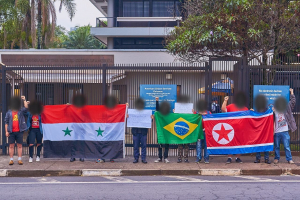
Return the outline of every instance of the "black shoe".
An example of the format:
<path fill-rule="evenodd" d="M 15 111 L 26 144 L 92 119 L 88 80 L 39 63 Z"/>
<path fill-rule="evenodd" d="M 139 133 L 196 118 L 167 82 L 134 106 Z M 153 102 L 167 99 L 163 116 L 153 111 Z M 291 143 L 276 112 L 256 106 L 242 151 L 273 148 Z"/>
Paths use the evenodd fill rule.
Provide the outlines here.
<path fill-rule="evenodd" d="M 260 163 L 260 159 L 257 159 L 253 162 L 256 163 Z"/>
<path fill-rule="evenodd" d="M 265 163 L 267 164 L 271 164 L 270 160 L 269 159 L 265 159 Z"/>
<path fill-rule="evenodd" d="M 112 159 L 110 159 L 110 162 L 112 163 L 116 162 Z"/>
<path fill-rule="evenodd" d="M 72 158 L 71 157 L 70 162 L 73 162 L 77 159 L 73 158 Z"/>
<path fill-rule="evenodd" d="M 180 159 L 178 159 L 177 163 L 181 163 L 183 161 Z"/>
<path fill-rule="evenodd" d="M 80 158 L 80 161 L 83 162 L 84 162 L 84 158 Z"/>
<path fill-rule="evenodd" d="M 142 163 L 147 164 L 147 161 L 146 160 L 142 160 Z"/>
<path fill-rule="evenodd" d="M 138 163 L 138 159 L 136 159 L 132 162 L 134 163 Z"/>
<path fill-rule="evenodd" d="M 188 159 L 185 159 L 184 161 L 185 163 L 189 163 Z"/>
<path fill-rule="evenodd" d="M 232 163 L 232 158 L 228 158 L 226 162 L 228 164 Z"/>
<path fill-rule="evenodd" d="M 242 160 L 240 158 L 236 158 L 236 163 L 242 163 Z"/>

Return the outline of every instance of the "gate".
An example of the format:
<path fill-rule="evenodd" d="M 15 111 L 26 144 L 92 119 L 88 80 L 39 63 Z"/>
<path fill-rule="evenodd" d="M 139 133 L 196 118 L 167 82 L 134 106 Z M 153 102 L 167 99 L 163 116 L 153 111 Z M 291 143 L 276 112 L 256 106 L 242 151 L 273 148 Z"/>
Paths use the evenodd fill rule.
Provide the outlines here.
<path fill-rule="evenodd" d="M 209 76 L 211 76 L 212 71 L 207 63 L 202 64 L 156 64 L 101 66 L 40 66 L 36 67 L 32 66 L 2 66 L 1 70 L 2 76 L 2 113 L 3 118 L 7 110 L 10 97 L 17 95 L 25 95 L 28 101 L 36 99 L 42 101 L 44 105 L 53 105 L 70 103 L 74 94 L 84 94 L 87 99 L 87 104 L 92 105 L 101 105 L 106 94 L 115 94 L 120 104 L 129 103 L 129 108 L 133 108 L 135 99 L 140 96 L 140 84 L 171 84 L 177 86 L 177 94 L 184 94 L 190 96 L 190 102 L 196 103 L 200 98 L 204 98 L 208 101 Z M 148 146 L 147 154 L 150 156 L 156 156 L 158 147 L 156 134 L 153 127 L 153 125 L 148 134 Z M 133 148 L 132 136 L 130 128 L 126 128 L 125 142 L 126 151 L 126 155 L 133 155 Z M 5 128 L 2 124 L 2 153 L 7 155 L 7 139 L 5 136 Z M 170 145 L 170 156 L 177 155 L 177 145 Z M 28 133 L 24 133 L 24 145 L 22 146 L 27 147 L 26 140 Z M 28 148 L 24 148 L 24 154 L 28 154 Z M 195 155 L 195 151 L 191 151 L 191 156 Z M 195 143 L 190 147 L 195 150 Z M 203 92 L 199 92 L 202 88 Z"/>

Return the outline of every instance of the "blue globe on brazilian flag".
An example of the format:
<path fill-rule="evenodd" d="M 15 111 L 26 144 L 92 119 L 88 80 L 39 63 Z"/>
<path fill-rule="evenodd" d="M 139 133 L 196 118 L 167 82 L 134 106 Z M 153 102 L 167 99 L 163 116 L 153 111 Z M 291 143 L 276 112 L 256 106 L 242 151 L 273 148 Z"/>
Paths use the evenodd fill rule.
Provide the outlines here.
<path fill-rule="evenodd" d="M 181 144 L 192 143 L 197 142 L 198 139 L 204 139 L 203 132 L 202 123 L 202 119 L 201 115 L 195 114 L 185 114 L 171 113 L 167 115 L 163 115 L 159 112 L 155 112 L 155 118 L 157 131 L 158 143 L 161 144 Z"/>

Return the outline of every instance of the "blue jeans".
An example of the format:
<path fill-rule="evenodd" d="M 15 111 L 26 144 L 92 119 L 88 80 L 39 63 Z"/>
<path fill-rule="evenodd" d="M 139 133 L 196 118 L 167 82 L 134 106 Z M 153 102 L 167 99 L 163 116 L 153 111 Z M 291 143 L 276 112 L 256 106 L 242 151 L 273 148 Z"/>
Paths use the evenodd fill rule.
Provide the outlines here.
<path fill-rule="evenodd" d="M 204 139 L 198 140 L 196 146 L 197 157 L 200 161 L 202 158 L 202 147 L 204 150 L 204 160 L 209 160 L 209 156 L 207 152 L 207 146 L 205 134 L 204 132 Z"/>
<path fill-rule="evenodd" d="M 264 152 L 264 158 L 265 160 L 269 160 L 269 152 Z M 261 159 L 261 152 L 257 152 L 256 155 L 256 159 L 259 160 Z"/>
<path fill-rule="evenodd" d="M 146 160 L 146 155 L 147 139 L 147 135 L 145 135 L 138 133 L 140 134 L 133 135 L 133 139 L 134 153 L 134 159 L 138 160 L 140 155 L 139 150 L 140 144 L 141 146 L 141 156 L 142 160 Z"/>
<path fill-rule="evenodd" d="M 279 160 L 280 158 L 280 143 L 282 140 L 282 144 L 283 142 L 286 158 L 287 162 L 288 161 L 292 160 L 292 157 L 290 147 L 290 137 L 288 132 L 281 132 L 279 133 L 275 133 L 274 138 L 275 157 L 275 159 Z"/>

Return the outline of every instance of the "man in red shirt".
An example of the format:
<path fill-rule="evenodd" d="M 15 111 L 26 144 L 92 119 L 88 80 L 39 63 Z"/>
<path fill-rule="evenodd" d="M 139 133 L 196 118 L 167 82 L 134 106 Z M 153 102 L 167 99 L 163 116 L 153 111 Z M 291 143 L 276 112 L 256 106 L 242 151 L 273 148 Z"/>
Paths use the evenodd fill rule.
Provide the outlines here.
<path fill-rule="evenodd" d="M 227 95 L 224 99 L 224 101 L 221 108 L 222 112 L 234 112 L 243 111 L 247 111 L 248 109 L 249 108 L 245 107 L 246 103 L 246 96 L 243 92 L 239 92 L 235 95 L 234 100 L 234 104 L 231 104 L 227 105 L 228 103 L 229 98 Z M 236 162 L 238 163 L 242 163 L 242 161 L 240 158 L 241 155 L 239 153 L 236 158 Z M 228 158 L 226 163 L 229 164 L 232 162 L 232 155 L 228 155 Z"/>
<path fill-rule="evenodd" d="M 23 164 L 22 159 L 22 152 L 23 134 L 27 129 L 27 125 L 25 121 L 25 116 L 27 115 L 27 111 L 28 105 L 26 101 L 25 96 L 21 96 L 21 98 L 19 97 L 14 97 L 11 99 L 10 106 L 10 110 L 6 113 L 5 120 L 5 126 L 6 136 L 8 137 L 9 149 L 10 160 L 9 165 L 13 165 L 14 164 L 13 159 L 14 152 L 15 142 L 17 143 L 18 155 L 18 164 L 21 165 Z M 21 99 L 23 102 L 24 107 L 22 109 L 21 106 Z"/>

